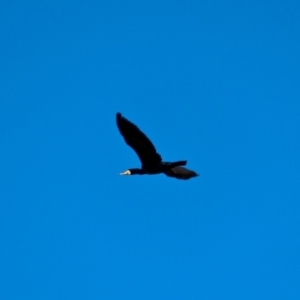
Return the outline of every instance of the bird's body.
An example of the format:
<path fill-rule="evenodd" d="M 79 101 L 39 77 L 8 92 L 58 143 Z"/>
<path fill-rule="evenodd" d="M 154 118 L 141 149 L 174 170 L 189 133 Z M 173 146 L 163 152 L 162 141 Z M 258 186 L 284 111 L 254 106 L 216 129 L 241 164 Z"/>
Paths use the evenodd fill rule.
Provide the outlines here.
<path fill-rule="evenodd" d="M 186 165 L 187 161 L 183 160 L 174 162 L 163 162 L 161 156 L 157 152 L 153 144 L 143 132 L 135 125 L 122 116 L 120 113 L 117 113 L 116 118 L 118 128 L 125 141 L 137 154 L 142 164 L 141 169 L 135 168 L 129 169 L 120 175 L 135 175 L 137 174 L 142 175 L 146 174 L 151 175 L 163 173 L 170 177 L 174 177 L 180 179 L 188 179 L 197 176 L 195 172 L 182 167 Z"/>

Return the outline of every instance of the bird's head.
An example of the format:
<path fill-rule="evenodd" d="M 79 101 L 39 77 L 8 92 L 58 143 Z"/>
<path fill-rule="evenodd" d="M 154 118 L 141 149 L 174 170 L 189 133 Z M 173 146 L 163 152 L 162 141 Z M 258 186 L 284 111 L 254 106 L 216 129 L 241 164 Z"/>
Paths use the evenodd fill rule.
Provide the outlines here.
<path fill-rule="evenodd" d="M 131 175 L 131 171 L 130 170 L 126 170 L 125 172 L 120 173 L 120 175 Z"/>
<path fill-rule="evenodd" d="M 142 175 L 146 173 L 141 169 L 135 168 L 130 168 L 132 169 L 128 169 L 124 172 L 119 174 L 122 175 Z"/>

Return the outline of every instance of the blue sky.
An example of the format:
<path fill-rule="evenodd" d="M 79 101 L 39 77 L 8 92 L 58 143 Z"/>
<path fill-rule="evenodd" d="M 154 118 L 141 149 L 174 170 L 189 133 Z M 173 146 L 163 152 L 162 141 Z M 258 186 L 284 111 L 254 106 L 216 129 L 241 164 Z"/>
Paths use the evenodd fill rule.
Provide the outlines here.
<path fill-rule="evenodd" d="M 1 136 L 0 207 L 0 265 L 1 299 L 243 299 L 300 299 L 300 203 L 299 181 L 300 75 L 299 1 L 12 1 L 2 0 L 0 6 L 0 132 Z M 153 176 L 119 176 L 119 172 L 140 165 L 137 156 L 124 142 L 115 125 L 115 114 L 118 110 L 135 123 L 150 137 L 166 161 L 187 159 L 189 167 L 202 175 L 188 181 L 181 181 L 161 175 Z"/>

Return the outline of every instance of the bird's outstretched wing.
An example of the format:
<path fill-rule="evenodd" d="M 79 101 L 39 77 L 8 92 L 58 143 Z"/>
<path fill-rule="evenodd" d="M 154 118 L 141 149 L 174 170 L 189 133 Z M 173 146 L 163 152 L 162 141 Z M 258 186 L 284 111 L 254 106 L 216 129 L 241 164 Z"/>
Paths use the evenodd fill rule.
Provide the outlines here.
<path fill-rule="evenodd" d="M 162 160 L 161 156 L 157 153 L 155 147 L 145 134 L 135 125 L 122 116 L 120 113 L 116 113 L 116 119 L 118 128 L 125 141 L 137 154 L 142 164 L 142 168 L 152 167 L 157 164 L 159 164 Z"/>
<path fill-rule="evenodd" d="M 190 178 L 198 176 L 199 175 L 195 172 L 184 167 L 178 166 L 179 167 L 175 167 L 169 170 L 164 172 L 164 174 L 170 177 L 173 177 L 179 179 L 190 179 Z"/>

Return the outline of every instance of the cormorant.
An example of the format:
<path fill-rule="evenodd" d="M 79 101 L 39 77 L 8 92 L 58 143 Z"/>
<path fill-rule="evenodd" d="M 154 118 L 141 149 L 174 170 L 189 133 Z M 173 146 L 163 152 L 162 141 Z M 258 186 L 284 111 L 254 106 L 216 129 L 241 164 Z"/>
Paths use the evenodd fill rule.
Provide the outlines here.
<path fill-rule="evenodd" d="M 135 151 L 138 156 L 140 160 L 142 165 L 141 169 L 135 168 L 129 169 L 119 175 L 133 175 L 137 174 L 141 175 L 148 174 L 150 175 L 164 173 L 165 175 L 179 179 L 189 179 L 198 176 L 198 174 L 181 166 L 186 166 L 187 161 L 185 160 L 173 162 L 163 162 L 161 156 L 157 152 L 153 144 L 143 132 L 135 125 L 129 121 L 118 112 L 116 115 L 116 120 L 118 128 L 126 143 Z"/>

